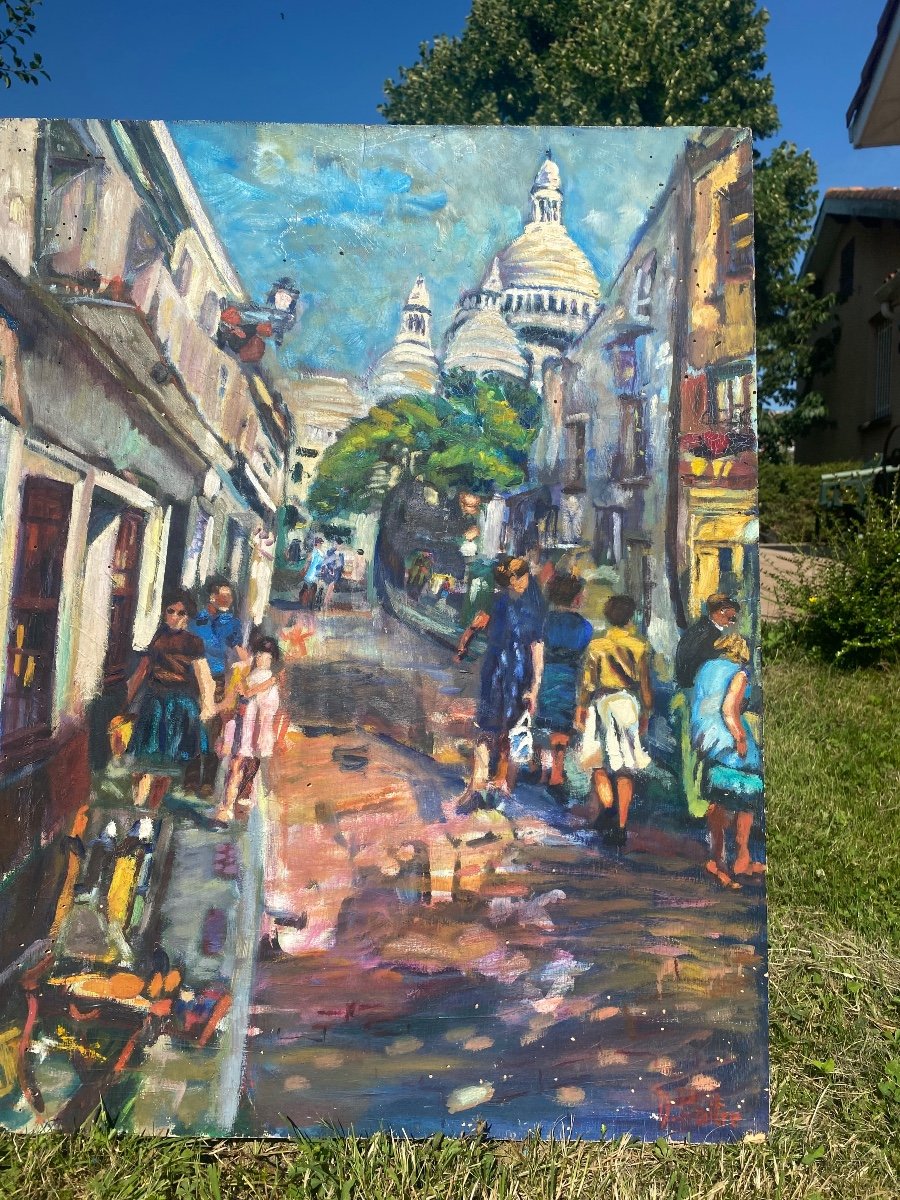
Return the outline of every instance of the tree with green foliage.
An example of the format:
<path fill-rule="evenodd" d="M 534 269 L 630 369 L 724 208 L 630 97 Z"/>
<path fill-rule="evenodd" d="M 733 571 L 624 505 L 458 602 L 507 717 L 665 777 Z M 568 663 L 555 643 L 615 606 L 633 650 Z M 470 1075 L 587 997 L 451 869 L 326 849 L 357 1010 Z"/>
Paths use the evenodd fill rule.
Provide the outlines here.
<path fill-rule="evenodd" d="M 415 478 L 443 494 L 454 488 L 489 494 L 518 486 L 526 480 L 528 453 L 540 419 L 540 401 L 533 389 L 499 377 L 478 378 L 467 372 L 454 371 L 445 376 L 438 396 L 417 395 L 399 397 L 374 406 L 366 416 L 352 423 L 323 454 L 309 497 L 309 508 L 321 518 L 340 513 L 372 511 L 380 506 L 387 491 L 402 481 Z"/>
<path fill-rule="evenodd" d="M 750 126 L 757 142 L 773 137 L 780 128 L 771 77 L 766 71 L 765 26 L 769 16 L 753 0 L 475 0 L 461 37 L 441 36 L 421 46 L 419 61 L 385 84 L 387 100 L 380 110 L 391 123 Z M 756 150 L 756 283 L 761 412 L 760 436 L 763 453 L 776 460 L 795 436 L 824 418 L 823 398 L 807 387 L 823 350 L 815 338 L 832 302 L 814 297 L 811 277 L 797 278 L 794 265 L 808 237 L 817 202 L 817 170 L 810 154 L 784 142 L 764 156 Z"/>
<path fill-rule="evenodd" d="M 42 56 L 38 53 L 32 54 L 31 58 L 23 57 L 24 44 L 33 36 L 36 27 L 34 20 L 35 11 L 42 0 L 25 0 L 19 3 L 6 0 L 0 6 L 4 11 L 5 23 L 0 16 L 0 83 L 7 88 L 11 86 L 14 79 L 23 83 L 36 85 L 41 77 L 49 78 L 43 67 Z"/>

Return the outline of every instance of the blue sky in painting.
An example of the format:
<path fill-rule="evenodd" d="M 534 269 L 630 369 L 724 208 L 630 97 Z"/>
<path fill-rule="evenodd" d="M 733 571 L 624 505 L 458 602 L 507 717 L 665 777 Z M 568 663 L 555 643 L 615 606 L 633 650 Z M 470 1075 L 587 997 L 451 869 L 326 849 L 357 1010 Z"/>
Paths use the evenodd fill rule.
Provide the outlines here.
<path fill-rule="evenodd" d="M 437 345 L 461 292 L 478 284 L 494 255 L 520 233 L 530 208 L 529 188 L 549 146 L 560 166 L 565 192 L 564 215 L 568 229 L 591 260 L 603 284 L 608 283 L 627 254 L 632 239 L 667 180 L 686 136 L 683 130 L 477 130 L 334 126 L 318 127 L 176 124 L 172 130 L 202 197 L 252 296 L 261 297 L 278 274 L 289 273 L 301 289 L 305 312 L 281 352 L 283 365 L 363 373 L 395 334 L 401 306 L 418 272 L 425 275 L 432 295 Z"/>

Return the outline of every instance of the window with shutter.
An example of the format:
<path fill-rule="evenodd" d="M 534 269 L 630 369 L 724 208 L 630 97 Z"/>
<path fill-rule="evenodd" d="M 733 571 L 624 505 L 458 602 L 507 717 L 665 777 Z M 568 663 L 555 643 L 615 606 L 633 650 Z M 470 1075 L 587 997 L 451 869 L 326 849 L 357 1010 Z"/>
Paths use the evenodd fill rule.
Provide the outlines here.
<path fill-rule="evenodd" d="M 72 505 L 71 485 L 36 477 L 27 477 L 22 488 L 22 508 L 10 611 L 5 685 L 0 714 L 0 742 L 5 749 L 21 738 L 49 736 L 52 716 L 54 667 L 64 558 Z"/>

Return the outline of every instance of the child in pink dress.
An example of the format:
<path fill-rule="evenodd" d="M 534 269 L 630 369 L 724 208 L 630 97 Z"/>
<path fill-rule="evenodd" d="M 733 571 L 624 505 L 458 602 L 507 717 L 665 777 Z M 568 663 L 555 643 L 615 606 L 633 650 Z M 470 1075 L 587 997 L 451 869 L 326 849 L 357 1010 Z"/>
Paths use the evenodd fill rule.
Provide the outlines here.
<path fill-rule="evenodd" d="M 230 759 L 227 770 L 224 797 L 214 815 L 214 824 L 225 827 L 233 819 L 236 802 L 250 800 L 253 784 L 263 760 L 271 757 L 276 742 L 276 720 L 280 705 L 280 693 L 275 668 L 280 658 L 279 646 L 275 638 L 263 637 L 255 643 L 252 659 L 238 685 L 238 709 L 226 722 L 220 743 L 222 756 Z"/>

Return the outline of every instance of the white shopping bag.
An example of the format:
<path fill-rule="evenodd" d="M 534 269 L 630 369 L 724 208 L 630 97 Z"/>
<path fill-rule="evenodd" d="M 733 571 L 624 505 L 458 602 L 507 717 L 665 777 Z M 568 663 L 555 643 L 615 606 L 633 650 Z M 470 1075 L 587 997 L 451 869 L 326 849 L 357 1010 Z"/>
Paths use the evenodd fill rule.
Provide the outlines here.
<path fill-rule="evenodd" d="M 526 709 L 515 725 L 509 730 L 510 752 L 510 759 L 513 763 L 521 766 L 530 762 L 533 754 L 533 738 L 530 712 Z"/>

